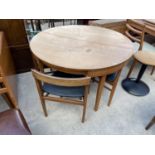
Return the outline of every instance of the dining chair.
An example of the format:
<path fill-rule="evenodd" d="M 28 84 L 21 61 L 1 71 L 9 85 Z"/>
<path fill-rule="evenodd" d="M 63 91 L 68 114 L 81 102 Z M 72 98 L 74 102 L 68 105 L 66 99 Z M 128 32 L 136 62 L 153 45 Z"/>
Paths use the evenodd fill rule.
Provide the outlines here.
<path fill-rule="evenodd" d="M 126 29 L 125 34 L 132 42 L 133 40 L 134 50 L 135 52 L 142 49 L 143 45 L 144 35 L 144 31 L 140 31 L 134 28 L 132 25 L 136 24 L 135 23 L 129 24 L 131 23 L 130 20 L 127 20 L 126 25 Z M 108 102 L 108 106 L 110 106 L 112 101 L 112 99 L 114 95 L 117 85 L 121 72 L 121 69 L 119 69 L 119 70 L 111 74 L 108 74 L 106 77 L 106 83 L 110 84 L 110 87 L 106 86 L 104 87 L 110 91 L 110 96 Z M 131 73 L 134 66 L 133 65 L 128 74 L 128 77 Z M 135 65 L 137 61 L 135 59 L 133 64 Z M 96 81 L 98 81 L 97 79 Z"/>
<path fill-rule="evenodd" d="M 45 102 L 46 100 L 58 102 L 79 105 L 83 106 L 82 122 L 86 121 L 85 120 L 85 118 L 87 103 L 88 91 L 90 83 L 91 78 L 90 77 L 74 78 L 63 78 L 52 76 L 45 74 L 33 69 L 32 72 L 32 74 L 35 80 L 40 99 L 44 113 L 45 116 L 48 116 Z"/>
<path fill-rule="evenodd" d="M 126 28 L 127 28 L 125 32 L 125 34 L 132 42 L 133 40 L 134 49 L 135 53 L 137 52 L 146 51 L 146 52 L 148 51 L 155 52 L 155 47 L 152 45 L 144 41 L 145 31 L 145 26 L 146 25 L 142 26 L 137 22 L 133 20 L 128 19 L 126 24 Z M 133 64 L 132 64 L 130 69 L 127 75 L 127 77 L 128 79 L 131 74 L 136 64 L 139 62 L 137 58 L 136 57 L 138 56 L 134 57 L 134 59 Z M 152 75 L 154 71 L 154 67 L 152 67 L 151 74 Z M 139 28 L 139 29 L 136 28 L 140 27 Z"/>
<path fill-rule="evenodd" d="M 120 77 L 121 72 L 124 64 L 121 64 L 114 72 L 114 73 L 106 75 L 106 82 L 104 86 L 106 89 L 110 91 L 110 95 L 108 100 L 108 104 L 106 105 L 110 106 L 112 102 L 113 97 L 115 93 L 116 88 L 118 83 L 118 81 Z M 99 79 L 100 77 L 93 79 L 93 81 L 98 82 L 99 82 Z"/>
<path fill-rule="evenodd" d="M 126 28 L 125 35 L 133 42 L 134 50 L 135 53 L 141 50 L 142 50 L 144 42 L 145 26 L 144 26 L 140 29 L 142 30 L 135 28 L 135 25 L 139 25 L 140 27 L 142 26 L 138 24 L 140 23 L 134 22 L 136 21 L 130 20 L 128 19 L 126 23 Z M 133 61 L 133 63 L 127 75 L 127 77 L 128 79 L 131 74 L 133 70 L 133 69 L 137 63 L 138 62 L 135 58 Z"/>

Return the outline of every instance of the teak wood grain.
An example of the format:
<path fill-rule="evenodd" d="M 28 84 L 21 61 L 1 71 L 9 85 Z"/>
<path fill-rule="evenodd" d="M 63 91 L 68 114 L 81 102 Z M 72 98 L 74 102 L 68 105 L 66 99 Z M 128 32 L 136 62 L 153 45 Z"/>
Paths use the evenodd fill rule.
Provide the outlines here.
<path fill-rule="evenodd" d="M 77 26 L 66 26 L 53 28 L 43 31 L 39 33 L 31 40 L 30 45 L 31 50 L 34 56 L 49 67 L 68 73 L 82 73 L 91 77 L 98 77 L 105 76 L 116 71 L 119 66 L 123 67 L 126 62 L 132 57 L 133 53 L 133 46 L 131 41 L 127 37 L 122 34 L 112 30 L 104 28 L 93 26 Z M 99 96 L 102 93 L 97 93 L 96 102 L 99 102 Z M 102 91 L 99 85 L 100 89 L 100 92 Z"/>
<path fill-rule="evenodd" d="M 44 62 L 48 63 L 50 65 L 55 67 L 59 67 L 63 68 L 83 71 L 96 70 L 110 67 L 115 66 L 124 62 L 131 57 L 133 53 L 132 54 L 133 47 L 131 42 L 128 38 L 121 34 L 117 32 L 108 29 L 91 26 L 65 26 L 63 27 L 52 28 L 45 31 L 41 32 L 33 38 L 30 44 L 31 49 L 34 55 Z"/>

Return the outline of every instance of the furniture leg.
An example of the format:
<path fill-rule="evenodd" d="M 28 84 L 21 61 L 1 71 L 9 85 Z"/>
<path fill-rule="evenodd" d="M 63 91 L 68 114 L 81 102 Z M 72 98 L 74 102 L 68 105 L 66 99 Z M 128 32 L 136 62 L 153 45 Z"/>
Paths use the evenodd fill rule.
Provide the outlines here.
<path fill-rule="evenodd" d="M 105 82 L 106 76 L 102 76 L 102 78 L 101 76 L 99 82 L 96 96 L 96 100 L 94 110 L 97 111 L 98 110 L 101 97 L 103 90 Z"/>
<path fill-rule="evenodd" d="M 119 71 L 116 79 L 115 80 L 114 84 L 113 84 L 112 88 L 109 99 L 108 104 L 109 107 L 111 104 L 112 99 L 116 88 L 117 86 L 118 81 L 121 73 L 121 71 Z"/>
<path fill-rule="evenodd" d="M 143 64 L 140 70 L 136 80 L 137 83 L 140 81 L 147 67 L 148 66 Z"/>
<path fill-rule="evenodd" d="M 145 129 L 147 130 L 151 127 L 152 127 L 153 124 L 155 124 L 155 115 L 146 127 Z"/>
<path fill-rule="evenodd" d="M 85 120 L 86 111 L 87 105 L 87 100 L 89 88 L 87 85 L 85 89 L 84 101 L 83 104 L 84 102 L 83 109 L 82 122 L 83 124 Z"/>
<path fill-rule="evenodd" d="M 40 98 L 41 100 L 41 102 L 43 110 L 45 116 L 47 117 L 48 115 L 46 107 L 46 103 L 45 103 L 44 99 Z"/>
<path fill-rule="evenodd" d="M 125 91 L 133 95 L 138 96 L 144 96 L 148 94 L 150 90 L 148 86 L 142 81 L 141 80 L 142 77 L 147 67 L 147 65 L 143 64 L 136 79 L 134 78 L 128 78 L 123 80 L 122 82 L 122 86 Z"/>
<path fill-rule="evenodd" d="M 134 61 L 132 65 L 133 66 L 131 66 L 126 78 L 129 78 L 133 70 L 133 69 L 137 63 L 137 60 L 134 59 Z"/>
<path fill-rule="evenodd" d="M 30 19 L 31 26 L 33 31 L 35 31 L 34 24 L 33 25 L 33 21 L 34 20 Z"/>
<path fill-rule="evenodd" d="M 151 75 L 153 75 L 155 68 L 154 66 L 151 71 Z"/>

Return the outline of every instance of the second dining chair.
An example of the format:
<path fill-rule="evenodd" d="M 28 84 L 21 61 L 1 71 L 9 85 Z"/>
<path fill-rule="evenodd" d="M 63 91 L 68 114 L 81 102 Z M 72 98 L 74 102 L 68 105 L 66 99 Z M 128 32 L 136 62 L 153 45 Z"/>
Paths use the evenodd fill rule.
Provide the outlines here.
<path fill-rule="evenodd" d="M 118 81 L 120 77 L 121 72 L 124 65 L 125 64 L 121 64 L 120 66 L 119 64 L 119 68 L 118 66 L 114 71 L 114 73 L 106 75 L 106 84 L 104 86 L 106 89 L 110 91 L 110 95 L 108 100 L 108 104 L 106 105 L 110 106 L 112 102 L 113 97 L 118 83 Z M 99 80 L 98 80 L 100 77 L 93 79 L 95 82 L 99 82 Z M 96 108 L 94 109 L 98 109 L 97 105 L 95 105 Z"/>
<path fill-rule="evenodd" d="M 40 98 L 43 109 L 45 116 L 48 116 L 46 106 L 45 100 L 48 100 L 63 103 L 67 103 L 72 104 L 79 105 L 83 106 L 82 123 L 83 122 L 85 121 L 85 117 L 87 104 L 88 91 L 90 83 L 91 78 L 90 77 L 74 78 L 63 78 L 52 76 L 47 75 L 36 70 L 32 70 L 32 73 L 36 83 L 37 88 Z"/>

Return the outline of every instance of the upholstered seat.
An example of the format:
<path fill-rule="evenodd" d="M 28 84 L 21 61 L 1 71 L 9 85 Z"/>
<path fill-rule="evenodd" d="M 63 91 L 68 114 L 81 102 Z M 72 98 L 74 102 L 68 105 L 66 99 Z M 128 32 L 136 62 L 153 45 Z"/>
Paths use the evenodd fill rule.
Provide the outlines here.
<path fill-rule="evenodd" d="M 59 71 L 55 71 L 54 73 L 53 71 L 53 76 L 67 78 L 76 78 L 85 77 L 83 75 L 79 74 L 72 74 L 66 73 Z"/>
<path fill-rule="evenodd" d="M 117 73 L 113 73 L 108 75 L 107 74 L 106 81 L 113 82 L 117 76 Z"/>
<path fill-rule="evenodd" d="M 25 120 L 22 114 L 19 110 L 11 109 L 12 110 L 8 110 L 0 113 L 0 135 L 30 135 L 31 133 Z"/>
<path fill-rule="evenodd" d="M 84 87 L 80 86 L 82 87 L 70 87 L 58 86 L 50 84 L 44 83 L 42 88 L 43 88 L 44 91 L 51 94 L 58 96 L 67 97 L 83 97 L 84 95 Z"/>

